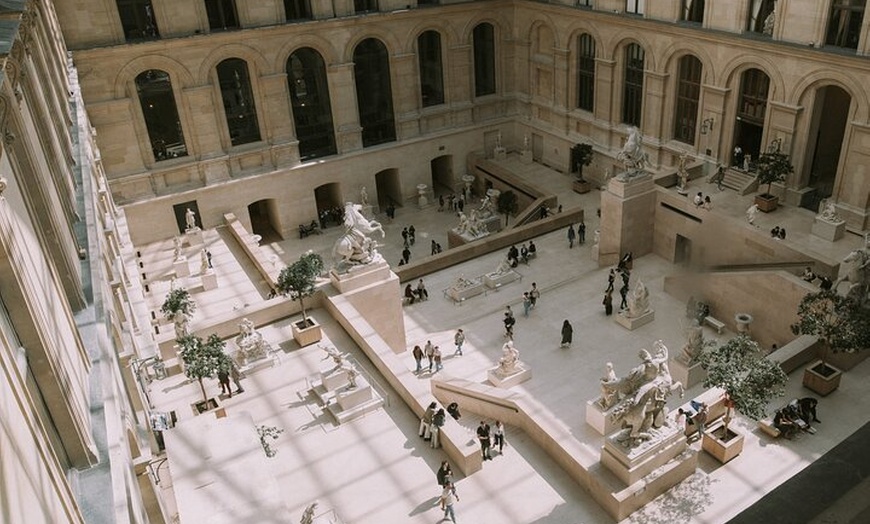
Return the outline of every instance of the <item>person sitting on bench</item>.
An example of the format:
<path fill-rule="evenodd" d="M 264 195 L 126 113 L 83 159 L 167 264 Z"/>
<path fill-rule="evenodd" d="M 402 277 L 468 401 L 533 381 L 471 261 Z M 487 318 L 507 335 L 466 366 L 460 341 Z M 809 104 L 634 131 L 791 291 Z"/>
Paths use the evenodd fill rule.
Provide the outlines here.
<path fill-rule="evenodd" d="M 781 409 L 776 411 L 773 421 L 773 425 L 780 433 L 784 438 L 791 439 L 796 435 L 798 428 L 790 418 Z"/>
<path fill-rule="evenodd" d="M 404 293 L 404 297 L 409 300 L 409 303 L 412 304 L 414 303 L 416 299 L 414 291 L 410 283 L 408 285 L 407 283 Z"/>

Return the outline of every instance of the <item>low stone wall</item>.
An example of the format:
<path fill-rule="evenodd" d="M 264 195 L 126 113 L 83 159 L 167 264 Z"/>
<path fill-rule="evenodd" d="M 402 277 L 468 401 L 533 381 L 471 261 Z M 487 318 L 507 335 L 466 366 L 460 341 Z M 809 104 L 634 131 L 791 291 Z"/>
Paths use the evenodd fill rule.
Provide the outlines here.
<path fill-rule="evenodd" d="M 276 290 L 278 277 L 280 271 L 266 256 L 262 249 L 249 232 L 245 229 L 243 225 L 233 213 L 228 213 L 224 215 L 224 220 L 227 228 L 242 248 L 250 260 L 272 290 Z"/>

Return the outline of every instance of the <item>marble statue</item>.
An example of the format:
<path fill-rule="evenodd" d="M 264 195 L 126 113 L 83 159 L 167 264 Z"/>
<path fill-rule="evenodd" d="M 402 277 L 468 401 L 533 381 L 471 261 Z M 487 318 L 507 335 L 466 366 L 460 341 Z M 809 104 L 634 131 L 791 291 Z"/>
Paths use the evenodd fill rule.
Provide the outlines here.
<path fill-rule="evenodd" d="M 632 369 L 625 377 L 601 382 L 604 399 L 605 395 L 615 395 L 619 400 L 614 404 L 610 418 L 624 429 L 616 436 L 616 440 L 627 447 L 633 447 L 645 441 L 655 439 L 657 435 L 656 430 L 667 424 L 665 405 L 668 397 L 676 390 L 683 396 L 683 385 L 672 379 L 667 363 L 668 357 L 668 350 L 661 340 L 655 342 L 652 356 L 646 349 L 641 349 L 638 355 L 642 363 Z"/>
<path fill-rule="evenodd" d="M 175 262 L 179 261 L 183 259 L 182 251 L 182 238 L 177 236 L 173 239 L 174 243 L 173 261 Z"/>
<path fill-rule="evenodd" d="M 688 153 L 684 153 L 680 155 L 679 160 L 677 175 L 679 179 L 678 189 L 681 193 L 685 193 L 688 187 L 688 183 L 689 175 L 686 166 Z"/>
<path fill-rule="evenodd" d="M 344 355 L 334 347 L 319 345 L 320 349 L 324 351 L 328 355 L 324 359 L 328 358 L 332 358 L 335 365 L 335 369 L 341 368 L 344 364 Z"/>
<path fill-rule="evenodd" d="M 759 208 L 757 204 L 753 204 L 746 210 L 746 217 L 749 224 L 753 225 L 759 211 Z"/>
<path fill-rule="evenodd" d="M 823 199 L 820 205 L 819 209 L 818 218 L 831 222 L 840 222 L 843 220 L 837 215 L 835 204 L 828 199 Z"/>
<path fill-rule="evenodd" d="M 490 193 L 488 192 L 482 201 L 477 211 L 480 218 L 484 219 L 488 218 L 493 215 L 495 211 L 495 207 Z"/>
<path fill-rule="evenodd" d="M 262 335 L 257 331 L 253 322 L 247 318 L 243 318 L 239 324 L 239 334 L 235 339 L 238 350 L 236 357 L 241 366 L 245 366 L 259 359 L 266 357 L 269 347 Z"/>
<path fill-rule="evenodd" d="M 704 341 L 702 327 L 697 319 L 693 319 L 691 325 L 685 329 L 686 342 L 682 348 L 680 358 L 684 363 L 690 365 L 694 363 L 704 346 Z"/>
<path fill-rule="evenodd" d="M 499 360 L 499 365 L 496 372 L 499 376 L 504 377 L 514 374 L 520 371 L 519 351 L 514 346 L 512 341 L 508 340 L 502 347 L 503 355 Z"/>
<path fill-rule="evenodd" d="M 629 134 L 625 144 L 622 149 L 617 155 L 617 160 L 623 162 L 624 170 L 618 177 L 621 181 L 626 181 L 634 177 L 644 174 L 644 168 L 648 161 L 648 155 L 643 151 L 642 144 L 642 137 L 637 127 L 633 126 L 629 128 Z"/>
<path fill-rule="evenodd" d="M 637 318 L 645 314 L 650 311 L 649 293 L 648 289 L 641 280 L 638 280 L 635 288 L 627 300 L 628 306 L 626 316 L 629 318 Z"/>
<path fill-rule="evenodd" d="M 530 149 L 530 138 L 528 134 L 525 134 L 524 137 L 524 143 L 523 141 L 524 147 L 524 151 L 529 151 Z"/>
<path fill-rule="evenodd" d="M 511 264 L 507 256 L 503 258 L 492 274 L 497 276 L 506 274 L 510 272 L 512 268 L 511 269 Z"/>
<path fill-rule="evenodd" d="M 185 214 L 186 231 L 195 231 L 200 229 L 196 224 L 196 220 L 195 216 L 196 214 L 191 208 L 187 208 Z"/>
<path fill-rule="evenodd" d="M 849 282 L 849 287 L 846 296 L 854 299 L 864 307 L 870 307 L 870 246 L 868 242 L 870 235 L 865 235 L 865 247 L 862 249 L 857 249 L 848 254 L 842 261 L 841 267 L 848 270 L 834 282 L 832 289 L 836 291 L 842 282 Z"/>
<path fill-rule="evenodd" d="M 747 172 L 749 171 L 752 157 L 750 154 L 746 154 L 743 159 L 743 170 Z"/>
<path fill-rule="evenodd" d="M 368 236 L 379 231 L 383 239 L 385 234 L 381 224 L 374 220 L 368 220 L 361 214 L 361 205 L 347 202 L 345 206 L 344 219 L 345 232 L 335 243 L 333 249 L 333 257 L 337 266 L 342 265 L 348 266 L 369 264 L 381 258 L 377 250 L 377 243 Z"/>
<path fill-rule="evenodd" d="M 360 190 L 360 201 L 362 206 L 366 206 L 369 204 L 367 190 L 366 191 L 366 186 L 362 186 Z"/>
<path fill-rule="evenodd" d="M 175 329 L 176 340 L 180 339 L 190 334 L 189 324 L 190 318 L 184 311 L 179 310 L 173 315 L 174 331 Z"/>
<path fill-rule="evenodd" d="M 459 291 L 459 290 L 467 289 L 474 286 L 478 284 L 464 277 L 465 276 L 461 274 L 455 278 L 451 284 L 450 289 Z"/>
<path fill-rule="evenodd" d="M 343 371 L 346 373 L 349 388 L 355 388 L 357 385 L 356 379 L 360 373 L 356 368 L 353 363 L 348 360 L 346 354 L 342 354 L 337 348 L 320 345 L 319 348 L 327 353 L 327 358 L 332 358 L 335 365 L 332 372 Z"/>
<path fill-rule="evenodd" d="M 300 521 L 300 524 L 314 524 L 314 513 L 319 503 L 318 501 L 315 501 L 309 505 L 305 510 Z"/>
<path fill-rule="evenodd" d="M 476 218 L 475 210 L 471 211 L 476 221 L 472 222 L 469 217 L 462 212 L 459 213 L 460 222 L 456 229 L 456 232 L 461 235 L 471 237 L 476 237 L 480 235 Z"/>
<path fill-rule="evenodd" d="M 600 379 L 601 389 L 601 396 L 598 401 L 598 403 L 602 408 L 606 410 L 614 406 L 619 399 L 618 390 L 612 386 L 618 381 L 612 362 L 607 362 L 606 364 L 604 376 Z"/>
<path fill-rule="evenodd" d="M 201 263 L 200 272 L 205 274 L 210 268 L 210 261 L 206 249 L 202 248 L 200 252 L 200 259 Z"/>

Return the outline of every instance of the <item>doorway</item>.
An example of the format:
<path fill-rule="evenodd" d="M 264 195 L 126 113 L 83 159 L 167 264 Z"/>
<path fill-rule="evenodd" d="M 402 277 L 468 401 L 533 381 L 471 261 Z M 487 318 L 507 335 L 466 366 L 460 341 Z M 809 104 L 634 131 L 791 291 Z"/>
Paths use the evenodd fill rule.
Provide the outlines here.
<path fill-rule="evenodd" d="M 806 160 L 802 180 L 807 180 L 807 187 L 814 189 L 805 195 L 801 202 L 800 206 L 817 212 L 820 200 L 832 196 L 841 154 L 843 141 L 851 103 L 851 96 L 844 90 L 837 86 L 830 85 L 819 88 L 816 92 L 807 145 Z"/>
<path fill-rule="evenodd" d="M 201 229 L 203 229 L 202 222 L 197 202 L 196 200 L 173 205 L 173 209 L 179 233 L 180 234 L 184 234 L 187 228 L 186 221 L 186 215 L 188 208 L 194 212 L 195 225 Z"/>
<path fill-rule="evenodd" d="M 431 185 L 433 193 L 436 198 L 440 195 L 445 194 L 451 194 L 454 190 L 456 183 L 454 180 L 452 167 L 453 155 L 443 155 L 430 160 L 430 168 L 432 180 Z"/>
<path fill-rule="evenodd" d="M 689 266 L 691 262 L 692 247 L 692 243 L 690 239 L 678 234 L 676 236 L 674 258 L 674 264 L 682 266 Z"/>
<path fill-rule="evenodd" d="M 379 171 L 375 176 L 378 204 L 380 210 L 386 210 L 390 203 L 397 207 L 402 207 L 402 195 L 401 186 L 399 178 L 398 169 L 394 168 Z"/>
<path fill-rule="evenodd" d="M 266 243 L 276 242 L 282 240 L 282 238 L 279 232 L 281 230 L 278 215 L 277 203 L 275 199 L 264 199 L 253 203 L 248 206 L 248 211 L 253 234 L 262 236 L 261 242 Z"/>
<path fill-rule="evenodd" d="M 340 187 L 340 183 L 329 183 L 315 188 L 315 199 L 319 221 L 321 228 L 325 228 L 342 224 L 343 220 L 343 211 Z"/>
<path fill-rule="evenodd" d="M 532 148 L 533 160 L 536 162 L 541 163 L 542 159 L 543 159 L 544 143 L 542 135 L 532 133 Z"/>

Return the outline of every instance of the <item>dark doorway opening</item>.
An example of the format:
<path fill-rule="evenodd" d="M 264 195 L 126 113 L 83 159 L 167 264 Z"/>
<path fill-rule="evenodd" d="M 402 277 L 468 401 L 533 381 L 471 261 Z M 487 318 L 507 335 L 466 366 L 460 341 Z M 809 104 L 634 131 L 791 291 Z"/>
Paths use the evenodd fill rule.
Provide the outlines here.
<path fill-rule="evenodd" d="M 321 228 L 326 228 L 343 224 L 343 204 L 341 196 L 340 187 L 339 183 L 330 183 L 315 188 L 315 198 L 319 220 Z"/>
<path fill-rule="evenodd" d="M 198 207 L 197 201 L 195 200 L 174 205 L 173 209 L 179 233 L 183 235 L 186 231 L 186 213 L 188 208 L 194 212 L 196 226 L 203 229 L 200 213 Z"/>
<path fill-rule="evenodd" d="M 268 243 L 280 241 L 282 238 L 279 232 L 280 226 L 277 222 L 277 205 L 275 199 L 265 199 L 253 203 L 248 206 L 248 211 L 251 223 L 253 234 L 260 235 L 262 239 L 260 243 Z"/>
<path fill-rule="evenodd" d="M 801 202 L 801 206 L 816 212 L 821 200 L 832 195 L 838 169 L 851 102 L 851 96 L 844 90 L 836 86 L 825 86 L 816 91 L 808 142 L 805 167 L 810 172 L 804 174 L 803 180 L 807 180 L 807 187 L 814 189 L 806 193 Z"/>
<path fill-rule="evenodd" d="M 690 239 L 681 235 L 677 234 L 675 244 L 674 263 L 678 265 L 686 266 L 690 265 L 691 261 L 692 243 Z"/>

